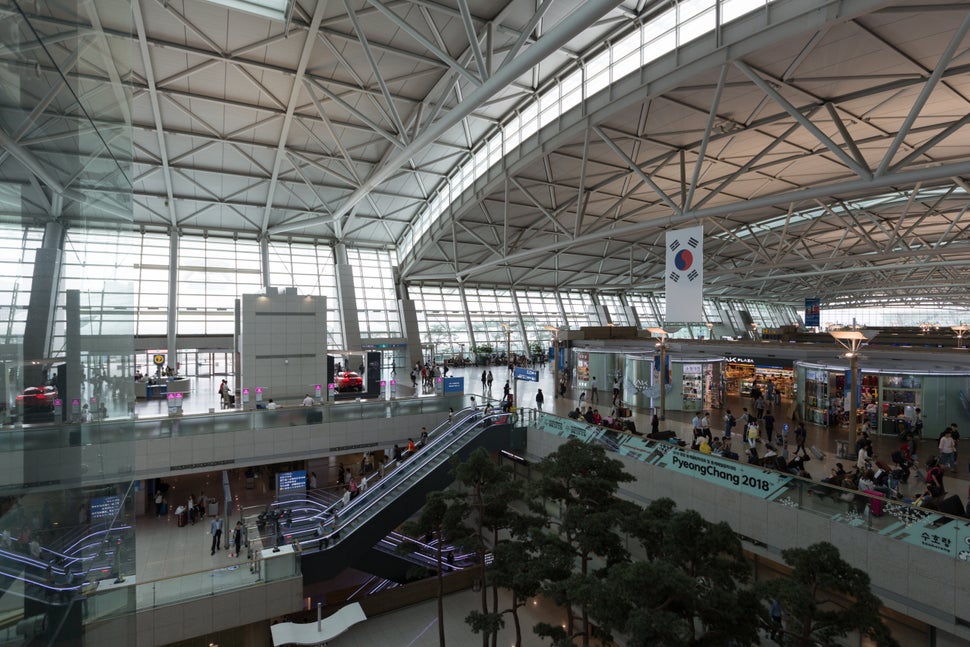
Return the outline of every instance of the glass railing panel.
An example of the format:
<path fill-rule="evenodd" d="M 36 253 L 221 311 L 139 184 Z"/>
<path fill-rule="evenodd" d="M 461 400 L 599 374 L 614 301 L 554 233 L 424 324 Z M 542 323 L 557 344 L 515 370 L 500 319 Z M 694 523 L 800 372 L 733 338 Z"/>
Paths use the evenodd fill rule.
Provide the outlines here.
<path fill-rule="evenodd" d="M 129 442 L 135 440 L 229 433 L 252 430 L 264 430 L 306 425 L 388 418 L 392 417 L 436 413 L 446 414 L 451 409 L 457 411 L 482 402 L 473 402 L 474 395 L 441 396 L 319 405 L 314 407 L 295 407 L 273 410 L 235 411 L 214 413 L 100 421 L 89 423 L 33 424 L 0 429 L 0 452 L 13 452 Z"/>
<path fill-rule="evenodd" d="M 134 608 L 139 611 L 220 595 L 230 591 L 289 578 L 301 576 L 299 553 L 288 546 L 281 548 L 280 553 L 273 553 L 271 549 L 262 550 L 259 558 L 251 560 L 241 559 L 234 565 L 201 571 L 145 582 L 138 582 L 135 577 L 128 577 L 122 583 L 109 579 L 91 584 L 86 584 L 80 589 L 86 600 L 85 623 L 132 611 L 129 599 L 134 596 Z"/>
<path fill-rule="evenodd" d="M 906 543 L 962 560 L 970 560 L 970 523 L 965 519 L 923 507 L 912 499 L 898 496 L 896 491 L 884 486 L 877 487 L 873 493 L 840 487 L 829 483 L 801 478 L 794 473 L 772 469 L 682 447 L 675 442 L 657 441 L 546 413 L 531 414 L 520 411 L 527 418 L 534 414 L 534 427 L 562 438 L 576 438 L 588 443 L 600 443 L 613 453 L 696 478 L 712 485 L 737 491 L 824 518 L 831 521 L 879 533 Z"/>

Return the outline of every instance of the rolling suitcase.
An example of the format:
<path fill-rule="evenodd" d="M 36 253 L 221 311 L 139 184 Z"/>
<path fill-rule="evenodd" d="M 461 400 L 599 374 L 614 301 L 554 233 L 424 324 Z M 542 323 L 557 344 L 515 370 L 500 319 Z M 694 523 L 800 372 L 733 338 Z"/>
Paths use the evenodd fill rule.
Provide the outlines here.
<path fill-rule="evenodd" d="M 884 502 L 883 500 L 884 496 L 881 492 L 877 492 L 872 490 L 863 490 L 863 493 L 871 496 L 868 500 L 872 516 L 879 517 L 883 515 L 883 506 Z"/>

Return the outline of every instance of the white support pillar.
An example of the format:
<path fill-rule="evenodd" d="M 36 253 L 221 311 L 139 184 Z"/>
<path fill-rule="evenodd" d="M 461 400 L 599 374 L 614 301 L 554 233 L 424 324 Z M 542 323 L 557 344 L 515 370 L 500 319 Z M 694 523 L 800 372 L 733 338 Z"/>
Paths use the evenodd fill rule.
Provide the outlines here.
<path fill-rule="evenodd" d="M 171 228 L 169 232 L 169 255 L 168 266 L 169 270 L 168 283 L 167 341 L 168 366 L 177 366 L 177 357 L 178 293 L 179 239 L 180 235 L 177 229 Z"/>

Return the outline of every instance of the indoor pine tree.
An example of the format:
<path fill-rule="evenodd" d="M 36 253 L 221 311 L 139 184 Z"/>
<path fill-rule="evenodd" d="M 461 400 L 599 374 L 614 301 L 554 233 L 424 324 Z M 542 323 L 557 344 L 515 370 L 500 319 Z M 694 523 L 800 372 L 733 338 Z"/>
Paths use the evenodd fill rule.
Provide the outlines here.
<path fill-rule="evenodd" d="M 535 629 L 539 635 L 550 637 L 559 642 L 581 636 L 583 646 L 588 646 L 592 636 L 588 610 L 602 570 L 615 563 L 629 560 L 620 531 L 621 520 L 637 509 L 634 505 L 616 497 L 620 483 L 632 481 L 633 477 L 623 469 L 622 463 L 608 457 L 603 447 L 584 443 L 576 439 L 570 439 L 535 466 L 539 476 L 534 488 L 535 495 L 559 508 L 559 514 L 548 522 L 552 529 L 543 543 L 556 553 L 570 552 L 580 569 L 565 579 L 545 581 L 543 591 L 566 610 L 565 637 L 560 627 L 541 625 Z M 577 630 L 573 610 L 574 606 L 580 608 L 580 626 Z M 605 566 L 596 567 L 593 557 L 605 561 Z M 545 511 L 543 501 L 533 506 L 538 511 Z"/>
<path fill-rule="evenodd" d="M 871 592 L 869 574 L 843 561 L 837 548 L 828 542 L 820 542 L 805 548 L 793 548 L 782 551 L 782 557 L 792 570 L 791 575 L 758 583 L 757 590 L 766 605 L 772 600 L 779 601 L 783 614 L 782 626 L 771 627 L 767 622 L 765 628 L 779 633 L 787 647 L 813 647 L 820 644 L 832 644 L 855 630 L 879 647 L 899 647 L 880 615 L 882 601 Z M 845 603 L 832 604 L 833 597 L 845 596 Z"/>

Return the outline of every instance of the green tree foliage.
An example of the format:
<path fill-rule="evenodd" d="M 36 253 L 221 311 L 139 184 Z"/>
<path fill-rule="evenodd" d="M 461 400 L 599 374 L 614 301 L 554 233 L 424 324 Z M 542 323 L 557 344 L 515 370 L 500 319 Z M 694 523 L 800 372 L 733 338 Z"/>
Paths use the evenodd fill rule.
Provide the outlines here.
<path fill-rule="evenodd" d="M 428 495 L 426 502 L 417 520 L 404 525 L 402 529 L 407 536 L 424 536 L 430 534 L 435 540 L 437 592 L 438 633 L 440 647 L 446 647 L 443 619 L 443 549 L 445 538 L 459 545 L 470 540 L 463 522 L 467 509 L 461 497 L 452 492 L 434 492 Z M 404 542 L 399 549 L 403 552 L 413 552 L 417 546 L 412 542 Z"/>
<path fill-rule="evenodd" d="M 623 469 L 622 463 L 608 457 L 604 448 L 571 439 L 536 465 L 539 476 L 535 489 L 537 496 L 559 505 L 560 510 L 557 531 L 548 535 L 543 544 L 549 546 L 561 541 L 555 552 L 570 550 L 580 569 L 564 580 L 548 580 L 542 590 L 566 610 L 566 637 L 582 636 L 582 645 L 587 646 L 591 637 L 588 608 L 597 589 L 598 569 L 591 569 L 594 555 L 605 562 L 606 566 L 629 559 L 619 530 L 621 520 L 635 509 L 633 505 L 622 501 L 616 496 L 620 483 L 632 481 L 633 477 Z M 578 633 L 572 611 L 574 604 L 581 609 L 581 624 Z M 541 628 L 540 635 L 553 636 Z"/>
<path fill-rule="evenodd" d="M 483 645 L 487 645 L 490 636 L 494 645 L 497 639 L 497 632 L 504 625 L 498 610 L 498 588 L 491 587 L 493 595 L 491 609 L 488 602 L 488 576 L 485 557 L 490 547 L 498 547 L 500 532 L 520 523 L 512 506 L 513 502 L 521 498 L 521 488 L 512 478 L 511 469 L 499 466 L 485 448 L 479 448 L 470 455 L 467 460 L 456 465 L 454 471 L 456 481 L 463 487 L 464 503 L 469 514 L 466 520 L 472 526 L 467 546 L 475 550 L 481 583 L 481 612 L 470 614 L 467 620 L 473 629 L 482 633 Z"/>
<path fill-rule="evenodd" d="M 512 539 L 499 543 L 494 549 L 494 558 L 490 573 L 493 586 L 507 588 L 511 594 L 511 605 L 501 613 L 510 613 L 513 619 L 515 632 L 515 645 L 522 645 L 519 610 L 530 598 L 539 594 L 545 582 L 565 580 L 573 572 L 573 553 L 565 543 L 536 526 L 529 530 L 518 532 Z"/>
<path fill-rule="evenodd" d="M 620 563 L 612 566 L 596 592 L 591 615 L 609 631 L 619 630 L 629 637 L 628 645 L 724 645 L 730 638 L 745 644 L 757 641 L 760 607 L 754 592 L 745 586 L 749 576 L 740 541 L 726 523 L 709 523 L 694 511 L 676 511 L 672 500 L 660 499 L 627 520 L 625 527 L 643 544 L 647 558 L 630 564 Z"/>
<path fill-rule="evenodd" d="M 762 599 L 766 601 L 774 599 L 780 602 L 784 615 L 782 633 L 785 646 L 806 647 L 831 644 L 855 630 L 868 637 L 879 647 L 899 647 L 880 616 L 881 600 L 871 592 L 869 575 L 844 561 L 836 547 L 826 541 L 804 548 L 792 548 L 782 552 L 783 559 L 792 569 L 791 576 L 759 583 L 757 589 Z M 850 604 L 844 607 L 835 597 L 835 593 L 850 597 Z"/>

